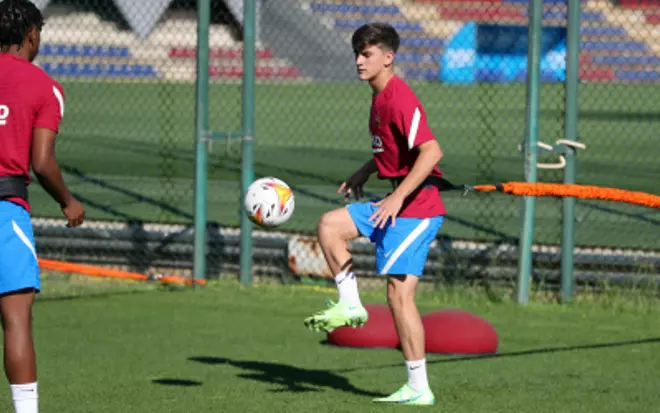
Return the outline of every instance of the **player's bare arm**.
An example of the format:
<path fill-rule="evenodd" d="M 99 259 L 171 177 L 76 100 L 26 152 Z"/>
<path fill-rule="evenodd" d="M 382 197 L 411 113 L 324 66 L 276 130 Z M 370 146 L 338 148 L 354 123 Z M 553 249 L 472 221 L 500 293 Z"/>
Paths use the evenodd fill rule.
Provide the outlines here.
<path fill-rule="evenodd" d="M 353 194 L 354 198 L 357 200 L 364 196 L 363 189 L 365 183 L 367 182 L 371 175 L 377 172 L 378 168 L 375 159 L 371 159 L 362 166 L 340 186 L 337 192 L 340 194 L 345 192 L 345 200 L 348 201 L 350 195 Z"/>
<path fill-rule="evenodd" d="M 395 226 L 397 215 L 401 209 L 404 201 L 431 173 L 433 169 L 444 155 L 437 141 L 433 140 L 421 144 L 417 148 L 419 154 L 414 164 L 409 173 L 406 177 L 391 194 L 373 205 L 379 207 L 370 218 L 373 223 L 374 227 L 378 227 L 383 228 L 391 217 L 393 226 Z"/>
<path fill-rule="evenodd" d="M 35 128 L 33 132 L 31 159 L 32 169 L 39 182 L 49 195 L 58 202 L 64 214 L 68 221 L 68 226 L 73 227 L 79 226 L 83 223 L 85 214 L 83 206 L 74 198 L 64 182 L 62 177 L 60 168 L 55 156 L 55 144 L 56 132 L 52 130 L 44 128 Z"/>

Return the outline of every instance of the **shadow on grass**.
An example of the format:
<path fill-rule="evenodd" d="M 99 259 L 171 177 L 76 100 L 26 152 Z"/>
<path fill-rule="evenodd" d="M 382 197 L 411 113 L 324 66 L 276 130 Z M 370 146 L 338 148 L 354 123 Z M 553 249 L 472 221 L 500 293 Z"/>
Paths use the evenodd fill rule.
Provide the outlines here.
<path fill-rule="evenodd" d="M 152 383 L 157 384 L 170 386 L 187 387 L 194 387 L 201 386 L 203 383 L 195 380 L 181 379 L 165 378 L 156 379 L 152 380 Z"/>
<path fill-rule="evenodd" d="M 651 338 L 604 343 L 599 343 L 579 345 L 567 346 L 549 347 L 509 352 L 485 354 L 473 355 L 458 355 L 455 357 L 450 357 L 439 359 L 427 359 L 427 365 L 491 359 L 538 355 L 539 354 L 558 353 L 562 352 L 590 350 L 628 346 L 660 343 L 660 337 Z M 333 370 L 337 373 L 347 373 L 357 371 L 382 369 L 391 368 L 401 368 L 401 363 L 396 364 L 392 364 L 376 366 L 368 366 L 345 369 Z"/>
<path fill-rule="evenodd" d="M 296 393 L 321 391 L 322 387 L 338 390 L 363 396 L 378 397 L 386 396 L 384 394 L 363 390 L 354 386 L 344 377 L 334 372 L 323 370 L 314 370 L 301 368 L 285 364 L 259 361 L 239 360 L 218 357 L 196 356 L 188 358 L 189 360 L 209 365 L 226 365 L 246 371 L 238 375 L 238 377 L 271 384 L 277 384 L 281 388 L 269 390 L 273 392 L 292 392 Z"/>

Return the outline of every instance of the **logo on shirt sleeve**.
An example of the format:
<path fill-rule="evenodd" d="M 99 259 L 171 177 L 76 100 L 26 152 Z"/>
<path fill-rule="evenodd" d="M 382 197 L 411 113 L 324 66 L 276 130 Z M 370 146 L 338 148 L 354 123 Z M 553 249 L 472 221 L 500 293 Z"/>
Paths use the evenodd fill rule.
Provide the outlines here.
<path fill-rule="evenodd" d="M 374 135 L 373 137 L 372 135 L 372 149 L 373 153 L 379 153 L 384 151 L 384 148 L 382 140 L 380 137 Z"/>

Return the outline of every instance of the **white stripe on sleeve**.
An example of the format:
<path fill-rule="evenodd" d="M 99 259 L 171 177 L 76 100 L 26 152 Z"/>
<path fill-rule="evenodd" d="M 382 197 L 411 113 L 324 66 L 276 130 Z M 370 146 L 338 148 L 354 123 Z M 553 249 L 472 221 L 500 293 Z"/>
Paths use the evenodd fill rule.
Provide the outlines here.
<path fill-rule="evenodd" d="M 58 101 L 60 107 L 60 111 L 62 118 L 64 115 L 64 99 L 61 93 L 57 88 L 58 87 L 53 86 L 53 92 L 55 96 Z"/>
<path fill-rule="evenodd" d="M 420 120 L 421 122 L 421 113 L 418 107 L 415 110 L 412 121 L 408 138 L 408 145 L 409 149 L 413 149 L 414 145 L 418 131 Z"/>

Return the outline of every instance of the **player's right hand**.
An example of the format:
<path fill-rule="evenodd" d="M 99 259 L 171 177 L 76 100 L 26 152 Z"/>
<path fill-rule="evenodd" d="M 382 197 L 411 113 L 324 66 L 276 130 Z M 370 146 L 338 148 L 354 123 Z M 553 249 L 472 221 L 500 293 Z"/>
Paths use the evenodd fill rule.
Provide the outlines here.
<path fill-rule="evenodd" d="M 370 174 L 365 173 L 361 168 L 346 180 L 342 184 L 339 188 L 337 192 L 340 194 L 345 192 L 345 201 L 348 201 L 351 194 L 354 196 L 355 200 L 359 200 L 360 198 L 364 196 L 363 188 L 365 183 L 369 180 Z"/>
<path fill-rule="evenodd" d="M 72 227 L 77 227 L 83 224 L 85 217 L 85 210 L 83 206 L 79 201 L 73 198 L 62 208 L 64 215 L 68 219 L 67 227 L 74 228 Z"/>

